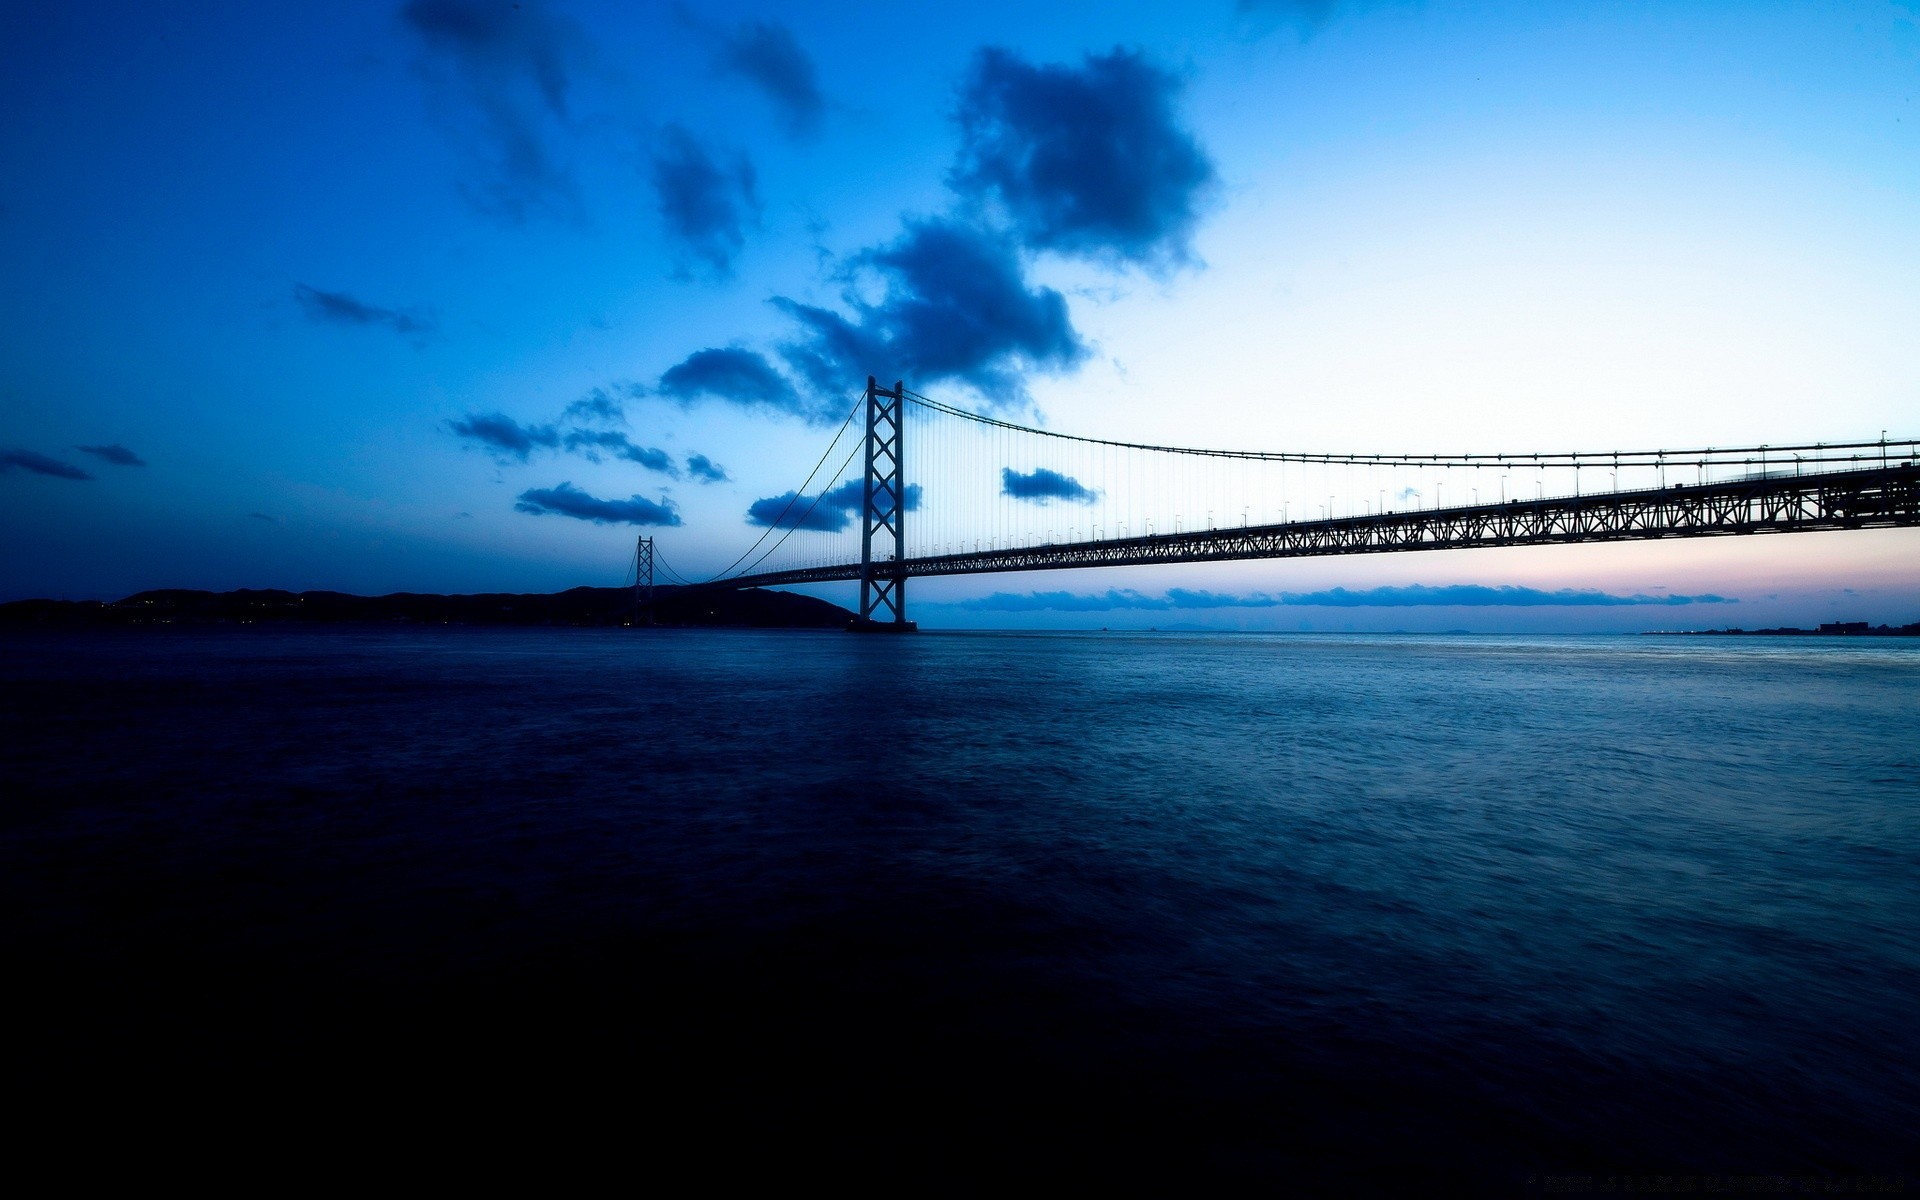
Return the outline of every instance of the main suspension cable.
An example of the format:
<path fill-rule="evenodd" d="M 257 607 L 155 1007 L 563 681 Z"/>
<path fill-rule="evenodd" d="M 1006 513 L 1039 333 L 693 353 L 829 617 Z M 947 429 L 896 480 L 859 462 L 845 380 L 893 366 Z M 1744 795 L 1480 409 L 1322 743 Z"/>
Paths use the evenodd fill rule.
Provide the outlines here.
<path fill-rule="evenodd" d="M 1789 461 L 1818 463 L 1885 458 L 1890 451 L 1902 459 L 1913 456 L 1920 444 L 1916 439 L 1707 449 L 1442 455 L 1309 453 L 1229 450 L 1149 444 L 1074 435 L 1026 426 L 962 409 L 908 390 L 905 396 L 922 407 L 986 425 L 1052 439 L 1133 450 L 1214 458 L 1344 465 L 1458 466 L 1463 467 L 1616 465 L 1620 466 L 1683 466 L 1693 464 L 1757 463 L 1787 467 Z M 1834 451 L 1876 451 L 1839 456 Z"/>
<path fill-rule="evenodd" d="M 844 434 L 865 401 L 864 388 L 860 400 L 856 401 L 819 460 L 798 489 L 792 493 L 780 513 L 753 544 L 729 565 L 704 582 L 712 583 L 728 576 L 760 546 L 780 525 L 794 505 L 801 498 Z M 813 510 L 809 505 L 808 513 Z M 814 503 L 818 503 L 817 496 Z"/>

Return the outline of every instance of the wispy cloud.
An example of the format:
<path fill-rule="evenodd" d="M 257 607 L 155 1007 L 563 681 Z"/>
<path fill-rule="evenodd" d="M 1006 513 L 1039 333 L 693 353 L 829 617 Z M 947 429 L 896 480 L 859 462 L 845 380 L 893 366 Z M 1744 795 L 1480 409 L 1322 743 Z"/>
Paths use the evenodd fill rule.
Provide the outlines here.
<path fill-rule="evenodd" d="M 671 455 L 660 449 L 638 445 L 632 442 L 625 433 L 614 431 L 576 429 L 567 432 L 562 441 L 567 450 L 577 452 L 590 461 L 599 462 L 603 452 L 637 464 L 647 469 L 679 478 L 679 471 Z"/>
<path fill-rule="evenodd" d="M 957 602 L 956 607 L 970 611 L 1026 612 L 1033 611 L 1196 610 L 1200 609 L 1301 607 L 1564 607 L 1663 606 L 1739 603 L 1736 599 L 1713 595 L 1621 595 L 1592 590 L 1563 589 L 1554 591 L 1515 586 L 1451 585 L 1405 585 L 1356 590 L 1335 588 L 1317 592 L 1239 595 L 1175 588 L 1155 597 L 1132 589 L 1109 589 L 1103 593 L 1037 592 L 1020 594 L 999 592 L 983 597 Z"/>
<path fill-rule="evenodd" d="M 516 511 L 537 515 L 559 515 L 601 524 L 622 524 L 642 526 L 679 526 L 682 522 L 671 501 L 663 497 L 658 503 L 635 494 L 626 500 L 597 498 L 566 481 L 552 488 L 529 489 L 520 494 L 515 506 Z"/>
<path fill-rule="evenodd" d="M 383 327 L 400 334 L 416 338 L 425 338 L 437 332 L 437 324 L 430 315 L 371 305 L 343 292 L 329 292 L 314 288 L 304 283 L 295 283 L 292 293 L 309 318 L 316 322 L 371 327 Z"/>
<path fill-rule="evenodd" d="M 45 476 L 74 480 L 91 480 L 93 476 L 81 468 L 36 452 L 22 449 L 0 449 L 0 474 L 18 469 Z"/>
<path fill-rule="evenodd" d="M 815 65 L 788 28 L 776 23 L 751 20 L 720 36 L 715 55 L 715 69 L 745 79 L 759 89 L 775 106 L 787 130 L 795 136 L 807 136 L 817 131 L 825 110 L 825 99 L 819 87 Z"/>
<path fill-rule="evenodd" d="M 595 388 L 585 396 L 571 403 L 563 410 L 562 419 L 586 425 L 600 424 L 607 425 L 625 424 L 626 418 L 624 405 L 604 388 Z"/>
<path fill-rule="evenodd" d="M 568 98 L 571 86 L 571 64 L 581 39 L 575 28 L 534 0 L 409 0 L 400 9 L 401 21 L 425 47 L 428 83 L 461 150 L 471 162 L 461 193 L 483 214 L 514 223 L 541 212 L 577 220 L 581 213 L 577 183 L 556 146 L 569 127 Z"/>
<path fill-rule="evenodd" d="M 115 465 L 137 467 L 149 465 L 129 448 L 116 444 L 105 445 L 82 445 L 75 448 Z"/>
<path fill-rule="evenodd" d="M 1341 8 L 1352 6 L 1345 0 L 1237 0 L 1236 9 L 1241 18 L 1248 20 L 1255 30 L 1264 33 L 1281 24 L 1295 25 L 1305 37 L 1312 35 L 1329 23 Z"/>
<path fill-rule="evenodd" d="M 559 433 L 554 425 L 523 425 L 512 418 L 498 412 L 487 414 L 473 414 L 448 422 L 448 426 L 455 434 L 479 443 L 499 459 L 527 462 L 535 448 L 556 448 L 559 443 Z"/>
<path fill-rule="evenodd" d="M 752 165 L 742 153 L 718 158 L 680 126 L 665 127 L 650 161 L 649 176 L 665 228 L 682 253 L 681 274 L 689 274 L 696 264 L 713 277 L 727 276 L 744 244 L 747 228 L 757 222 L 760 208 Z"/>

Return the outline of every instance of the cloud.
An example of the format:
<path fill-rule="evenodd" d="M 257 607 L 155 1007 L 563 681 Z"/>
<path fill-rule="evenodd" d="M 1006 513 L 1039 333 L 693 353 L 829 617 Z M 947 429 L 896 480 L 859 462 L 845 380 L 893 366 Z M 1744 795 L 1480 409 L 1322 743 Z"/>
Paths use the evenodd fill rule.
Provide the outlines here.
<path fill-rule="evenodd" d="M 601 451 L 605 451 L 627 461 L 631 461 L 651 470 L 679 479 L 679 471 L 671 455 L 660 449 L 635 445 L 623 432 L 574 429 L 565 433 L 562 443 L 565 449 L 579 453 L 590 461 L 599 463 Z"/>
<path fill-rule="evenodd" d="M 32 451 L 21 449 L 0 450 L 0 474 L 19 469 L 41 475 L 72 480 L 89 480 L 94 477 L 83 469 Z"/>
<path fill-rule="evenodd" d="M 656 391 L 687 405 L 701 398 L 717 399 L 747 408 L 765 409 L 802 416 L 816 423 L 834 420 L 843 415 L 809 403 L 761 353 L 741 348 L 713 348 L 697 351 L 661 375 Z"/>
<path fill-rule="evenodd" d="M 448 422 L 450 429 L 456 434 L 481 443 L 499 460 L 511 459 L 525 463 L 536 448 L 556 448 L 559 443 L 559 433 L 553 425 L 533 426 L 520 424 L 502 413 L 470 414 L 465 418 Z"/>
<path fill-rule="evenodd" d="M 626 419 L 624 406 L 603 388 L 595 388 L 586 396 L 569 404 L 563 412 L 562 419 L 585 424 L 602 424 L 611 425 L 624 424 Z"/>
<path fill-rule="evenodd" d="M 367 304 L 348 294 L 323 291 L 302 283 L 296 283 L 292 293 L 310 319 L 316 322 L 364 326 L 381 326 L 403 335 L 423 338 L 437 332 L 437 324 L 431 317 Z"/>
<path fill-rule="evenodd" d="M 1092 504 L 1098 500 L 1098 492 L 1087 488 L 1071 477 L 1041 467 L 1028 474 L 1021 474 L 1009 468 L 1002 468 L 1002 494 L 1011 497 L 1030 500 L 1043 505 L 1057 499 L 1082 504 Z"/>
<path fill-rule="evenodd" d="M 819 87 L 814 63 L 787 28 L 771 22 L 747 21 L 722 38 L 715 54 L 715 69 L 741 77 L 755 85 L 774 103 L 787 130 L 795 136 L 807 136 L 817 131 L 826 105 Z"/>
<path fill-rule="evenodd" d="M 648 169 L 662 219 L 686 259 L 701 262 L 716 278 L 730 274 L 734 259 L 744 246 L 746 227 L 758 221 L 759 207 L 753 169 L 744 155 L 736 155 L 730 164 L 719 164 L 685 129 L 669 125 L 662 133 Z"/>
<path fill-rule="evenodd" d="M 1001 592 L 957 603 L 962 610 L 999 612 L 1148 610 L 1155 611 L 1230 608 L 1267 608 L 1283 606 L 1326 607 L 1413 607 L 1668 606 L 1701 603 L 1739 603 L 1717 595 L 1681 596 L 1617 595 L 1591 590 L 1564 589 L 1553 591 L 1514 586 L 1451 585 L 1441 586 L 1409 585 L 1380 587 L 1354 591 L 1338 588 L 1318 592 L 1238 595 L 1174 588 L 1157 597 L 1126 589 L 1111 589 L 1103 593 L 1040 592 L 1019 594 Z"/>
<path fill-rule="evenodd" d="M 626 500 L 597 498 L 575 487 L 569 481 L 552 488 L 527 490 L 520 494 L 515 505 L 516 511 L 537 515 L 553 514 L 591 521 L 597 524 L 623 524 L 645 526 L 679 526 L 682 522 L 671 501 L 665 498 L 656 503 L 636 494 Z"/>
<path fill-rule="evenodd" d="M 1251 608 L 1264 608 L 1277 606 L 1285 601 L 1263 593 L 1255 593 L 1243 596 L 1200 590 L 1169 588 L 1166 595 L 1171 607 L 1184 609 Z"/>
<path fill-rule="evenodd" d="M 1023 594 L 997 592 L 987 596 L 959 602 L 958 607 L 970 611 L 1019 612 L 1034 611 L 1107 611 L 1121 609 L 1140 609 L 1162 611 L 1175 607 L 1167 598 L 1149 597 L 1131 589 L 1109 589 L 1106 593 L 1085 595 L 1063 592 L 1038 592 Z"/>
<path fill-rule="evenodd" d="M 400 9 L 401 22 L 420 38 L 432 55 L 427 65 L 435 71 L 428 81 L 447 99 L 457 95 L 464 103 L 454 126 L 461 149 L 472 161 L 473 179 L 461 187 L 468 201 L 487 216 L 517 223 L 540 211 L 577 219 L 580 209 L 576 183 L 552 146 L 556 132 L 567 128 L 571 56 L 579 39 L 569 24 L 550 15 L 536 0 L 409 0 Z"/>
<path fill-rule="evenodd" d="M 115 465 L 143 467 L 149 465 L 129 448 L 116 444 L 106 445 L 82 445 L 75 448 Z"/>
<path fill-rule="evenodd" d="M 248 514 L 249 519 L 258 520 L 267 523 L 278 524 L 279 520 L 275 517 L 262 512 L 255 511 Z"/>
<path fill-rule="evenodd" d="M 749 506 L 746 518 L 748 524 L 764 527 L 829 532 L 838 532 L 846 529 L 851 521 L 850 511 L 791 491 L 778 496 L 758 499 Z"/>
<path fill-rule="evenodd" d="M 816 497 L 790 492 L 777 496 L 756 500 L 749 508 L 746 519 L 749 524 L 768 527 L 829 532 L 838 532 L 848 528 L 864 503 L 864 479 L 850 479 Z M 920 507 L 922 491 L 919 485 L 909 484 L 903 493 L 903 511 L 914 512 Z M 877 507 L 886 512 L 886 496 L 882 494 Z"/>
<path fill-rule="evenodd" d="M 1003 48 L 980 50 L 962 89 L 958 113 L 963 145 L 948 184 L 964 198 L 999 206 L 1025 246 L 1098 259 L 1156 265 L 1189 261 L 1189 242 L 1202 197 L 1217 177 L 1210 160 L 1178 120 L 1173 106 L 1181 83 L 1137 53 L 1117 49 L 1104 56 L 1087 55 L 1082 66 L 1030 65 Z"/>
<path fill-rule="evenodd" d="M 1379 587 L 1357 591 L 1338 588 L 1318 592 L 1282 594 L 1282 602 L 1288 605 L 1332 607 L 1406 607 L 1441 606 L 1490 607 L 1583 606 L 1625 606 L 1739 603 L 1735 600 L 1711 594 L 1654 596 L 1643 594 L 1620 595 L 1591 590 L 1563 589 L 1552 591 L 1517 586 L 1451 585 L 1442 586 L 1408 585 Z"/>
<path fill-rule="evenodd" d="M 1289 23 L 1299 25 L 1304 35 L 1310 35 L 1326 25 L 1343 5 L 1343 0 L 1237 0 L 1236 9 L 1241 18 L 1250 19 L 1262 34 L 1278 24 Z"/>
<path fill-rule="evenodd" d="M 898 241 L 855 256 L 848 268 L 875 274 L 885 291 L 877 304 L 848 295 L 852 317 L 778 296 L 773 302 L 801 324 L 807 336 L 782 348 L 786 361 L 822 395 L 838 395 L 869 374 L 914 380 L 919 387 L 949 379 L 966 384 L 992 404 L 1025 404 L 1024 372 L 1072 368 L 1088 354 L 1072 325 L 1061 293 L 1045 287 L 1029 288 L 1016 247 L 987 231 L 950 220 L 911 221 Z"/>
<path fill-rule="evenodd" d="M 731 479 L 725 469 L 714 463 L 706 455 L 694 454 L 687 458 L 687 473 L 702 484 L 725 482 Z"/>

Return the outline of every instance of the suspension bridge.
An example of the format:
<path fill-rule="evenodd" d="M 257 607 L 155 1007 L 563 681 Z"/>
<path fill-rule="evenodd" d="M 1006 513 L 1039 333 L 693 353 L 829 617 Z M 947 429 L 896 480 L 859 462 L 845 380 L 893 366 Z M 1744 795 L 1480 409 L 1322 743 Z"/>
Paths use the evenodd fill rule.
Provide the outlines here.
<path fill-rule="evenodd" d="M 682 587 L 739 589 L 854 581 L 861 586 L 856 631 L 911 631 L 906 598 L 909 578 L 1057 569 L 1920 526 L 1920 439 L 1696 449 L 1510 454 L 1353 454 L 1201 449 L 1075 436 L 978 414 L 871 378 L 801 487 L 755 504 L 748 518 L 764 532 L 744 554 L 708 580 L 691 580 L 668 567 L 649 537 L 640 538 L 634 562 L 636 599 L 650 603 L 656 570 Z"/>

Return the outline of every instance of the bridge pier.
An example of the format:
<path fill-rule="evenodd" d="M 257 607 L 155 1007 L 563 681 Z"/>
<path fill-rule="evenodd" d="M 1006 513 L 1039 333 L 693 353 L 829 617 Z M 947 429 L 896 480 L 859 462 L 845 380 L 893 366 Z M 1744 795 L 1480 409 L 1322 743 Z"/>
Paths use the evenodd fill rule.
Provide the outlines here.
<path fill-rule="evenodd" d="M 881 388 L 871 375 L 866 388 L 866 432 L 863 488 L 859 615 L 846 626 L 850 632 L 913 632 L 918 627 L 906 617 L 906 576 L 896 565 L 905 559 L 904 518 L 906 490 L 904 482 L 904 383 L 898 380 L 891 390 Z M 884 556 L 876 562 L 876 539 Z"/>

